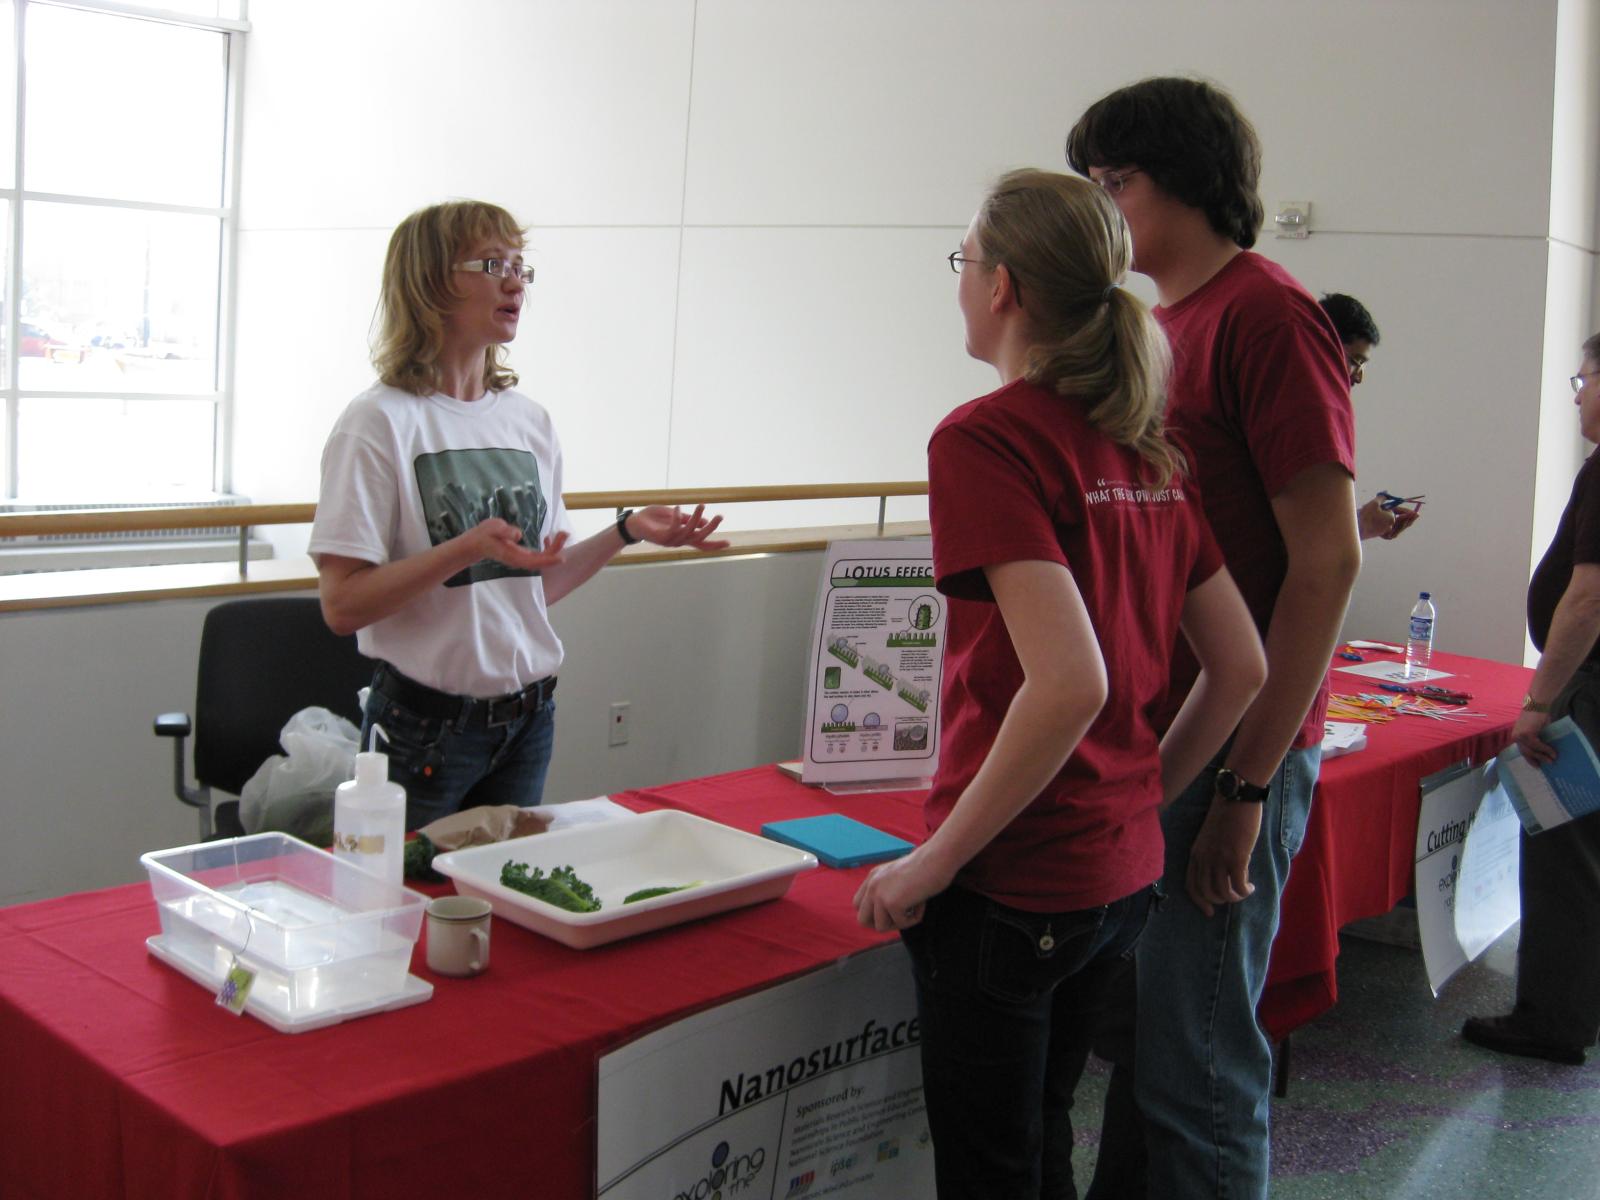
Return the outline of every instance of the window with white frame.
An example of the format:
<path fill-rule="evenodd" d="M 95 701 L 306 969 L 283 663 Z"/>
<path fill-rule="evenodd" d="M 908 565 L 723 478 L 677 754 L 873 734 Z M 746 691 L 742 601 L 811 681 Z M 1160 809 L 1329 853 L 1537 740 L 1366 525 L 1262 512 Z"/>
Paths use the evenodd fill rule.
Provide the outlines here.
<path fill-rule="evenodd" d="M 200 500 L 225 489 L 235 148 L 245 0 L 167 0 L 159 8 L 62 0 L 0 0 L 0 107 L 12 108 L 9 122 L 0 114 L 0 216 L 6 228 L 0 351 L 4 420 L 0 435 L 0 499 L 27 504 L 156 504 Z"/>

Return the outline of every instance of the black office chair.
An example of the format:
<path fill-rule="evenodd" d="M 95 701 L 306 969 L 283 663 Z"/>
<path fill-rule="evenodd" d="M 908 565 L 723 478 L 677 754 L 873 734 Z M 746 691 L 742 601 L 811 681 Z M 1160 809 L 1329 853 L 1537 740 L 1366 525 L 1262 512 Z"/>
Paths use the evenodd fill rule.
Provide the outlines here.
<path fill-rule="evenodd" d="M 276 597 L 230 601 L 210 609 L 205 619 L 200 646 L 194 723 L 187 713 L 164 713 L 155 719 L 155 735 L 174 739 L 174 782 L 177 799 L 199 810 L 200 839 L 213 837 L 212 788 L 237 796 L 267 757 L 280 752 L 279 735 L 291 716 L 305 707 L 321 706 L 360 725 L 358 690 L 370 683 L 374 663 L 357 652 L 355 636 L 339 637 L 327 628 L 315 598 Z M 217 804 L 214 823 L 217 837 L 243 834 L 236 799 Z M 186 786 L 185 740 L 193 732 L 196 787 Z"/>

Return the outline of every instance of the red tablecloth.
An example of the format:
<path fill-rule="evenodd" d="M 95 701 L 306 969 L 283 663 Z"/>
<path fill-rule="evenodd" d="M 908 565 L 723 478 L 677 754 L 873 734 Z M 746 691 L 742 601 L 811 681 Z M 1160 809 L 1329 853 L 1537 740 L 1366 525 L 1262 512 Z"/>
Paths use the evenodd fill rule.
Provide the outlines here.
<path fill-rule="evenodd" d="M 1462 759 L 1483 762 L 1504 748 L 1532 673 L 1529 669 L 1475 658 L 1435 652 L 1433 667 L 1454 673 L 1438 685 L 1472 693 L 1467 709 L 1485 715 L 1471 720 L 1435 721 L 1410 715 L 1368 727 L 1368 748 L 1323 763 L 1304 844 L 1294 861 L 1282 902 L 1280 926 L 1258 1015 L 1269 1035 L 1277 1039 L 1332 1007 L 1337 998 L 1338 929 L 1352 921 L 1387 912 L 1412 889 L 1421 779 Z M 1377 682 L 1334 669 L 1331 676 L 1335 693 L 1378 692 Z M 1364 651 L 1371 661 L 1396 661 L 1400 656 Z"/>
<path fill-rule="evenodd" d="M 571 950 L 499 919 L 493 923 L 492 968 L 478 979 L 458 980 L 430 975 L 420 943 L 411 970 L 436 987 L 430 1002 L 297 1035 L 279 1034 L 254 1019 L 226 1014 L 205 990 L 148 956 L 143 940 L 160 929 L 148 886 L 140 884 L 0 910 L 0 1196 L 8 1200 L 89 1200 L 96 1197 L 300 1197 L 330 1200 L 525 1194 L 564 1200 L 593 1195 L 596 1057 L 666 1022 L 889 940 L 860 928 L 849 915 L 849 900 L 865 872 L 821 868 L 799 875 L 785 898 L 589 951 Z M 765 768 L 618 797 L 633 808 L 682 807 L 752 830 L 765 820 L 830 811 L 830 800 Z M 922 828 L 916 796 L 866 796 L 848 802 L 884 828 L 904 834 Z"/>
<path fill-rule="evenodd" d="M 589 951 L 573 951 L 501 920 L 494 923 L 492 968 L 466 982 L 429 975 L 420 945 L 411 968 L 437 989 L 428 1003 L 294 1036 L 224 1012 L 203 989 L 149 957 L 142 942 L 160 926 L 146 885 L 129 886 L 0 910 L 0 1197 L 10 1200 L 111 1197 L 315 1197 L 321 1200 L 489 1195 L 514 1190 L 563 1200 L 592 1195 L 596 1058 L 657 1026 L 888 940 L 857 926 L 848 902 L 866 869 L 803 873 L 783 899 Z M 1488 718 L 1465 725 L 1406 718 L 1370 730 L 1370 749 L 1326 764 L 1307 840 L 1292 873 L 1262 1012 L 1269 1029 L 1282 1033 L 1333 1004 L 1338 926 L 1386 910 L 1410 888 L 1419 778 L 1465 756 L 1484 757 L 1499 750 L 1526 685 L 1526 669 L 1439 654 Z M 618 796 L 632 809 L 679 808 L 752 831 L 766 821 L 843 810 L 902 837 L 921 838 L 921 793 L 880 793 L 841 798 L 807 789 L 765 767 Z M 1335 672 L 1340 691 L 1365 686 Z"/>

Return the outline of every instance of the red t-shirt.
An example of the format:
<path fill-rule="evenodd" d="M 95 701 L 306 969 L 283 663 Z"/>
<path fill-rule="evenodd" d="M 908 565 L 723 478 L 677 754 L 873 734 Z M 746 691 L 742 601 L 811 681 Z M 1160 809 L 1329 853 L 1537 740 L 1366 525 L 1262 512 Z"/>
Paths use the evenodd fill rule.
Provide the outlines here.
<path fill-rule="evenodd" d="M 1269 503 L 1304 469 L 1335 462 L 1354 475 L 1354 432 L 1347 369 L 1336 331 L 1318 303 L 1285 269 L 1257 254 L 1244 250 L 1195 292 L 1173 306 L 1153 310 L 1173 346 L 1174 369 L 1169 388 L 1168 424 L 1192 455 L 1205 513 L 1226 562 L 1264 637 L 1287 570 L 1286 549 Z M 1194 682 L 1198 667 L 1185 642 L 1175 655 L 1172 688 L 1158 722 L 1164 730 Z M 1299 749 L 1320 743 L 1329 688 L 1325 678 L 1293 744 Z"/>
<path fill-rule="evenodd" d="M 1152 492 L 1140 482 L 1149 471 L 1135 453 L 1098 434 L 1083 416 L 1082 402 L 1018 381 L 958 408 L 940 423 L 929 443 L 930 514 L 937 585 L 949 598 L 939 768 L 925 809 L 930 830 L 943 823 L 984 760 L 1024 676 L 982 568 L 1013 561 L 1040 560 L 1068 567 L 1094 624 L 1111 685 L 1106 705 L 1057 777 L 958 875 L 958 882 L 1008 905 L 1033 911 L 1066 911 L 1108 903 L 1130 894 L 1162 874 L 1163 844 L 1157 813 L 1161 795 L 1154 712 L 1168 685 L 1170 657 L 1186 592 L 1218 571 L 1222 559 L 1185 481 Z"/>

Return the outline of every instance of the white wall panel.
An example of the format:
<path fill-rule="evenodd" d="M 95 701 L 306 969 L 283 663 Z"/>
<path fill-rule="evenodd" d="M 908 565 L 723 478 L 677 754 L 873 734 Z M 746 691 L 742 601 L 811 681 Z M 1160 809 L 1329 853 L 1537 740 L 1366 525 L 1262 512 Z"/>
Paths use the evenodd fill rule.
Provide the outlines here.
<path fill-rule="evenodd" d="M 693 12 L 693 0 L 362 0 L 272 0 L 253 9 L 246 83 L 242 220 L 247 228 L 373 226 L 391 229 L 408 211 L 444 198 L 466 196 L 502 203 L 524 220 L 547 224 L 675 224 L 680 210 Z"/>
<path fill-rule="evenodd" d="M 1266 146 L 1263 196 L 1312 198 L 1321 228 L 1543 234 L 1547 212 L 1555 6 L 1484 0 L 1349 0 L 1339 5 L 1232 0 L 1224 7 L 1158 0 L 1068 4 L 1050 0 L 812 0 L 699 0 L 685 219 L 704 224 L 943 224 L 966 221 L 974 190 L 1002 168 L 1022 164 L 1062 166 L 1064 134 L 1087 105 L 1109 90 L 1150 74 L 1199 73 L 1228 86 L 1257 125 Z"/>
<path fill-rule="evenodd" d="M 550 409 L 563 444 L 567 490 L 603 490 L 666 486 L 668 473 L 667 450 L 679 229 L 586 229 L 536 228 L 530 232 L 528 259 L 539 269 L 510 355 L 523 389 Z"/>
<path fill-rule="evenodd" d="M 944 257 L 959 244 L 963 226 L 938 229 L 692 229 L 685 231 L 672 436 L 672 485 L 834 482 L 925 478 L 925 446 L 932 429 L 949 409 L 998 386 L 993 369 L 968 359 L 955 295 L 957 282 Z"/>
<path fill-rule="evenodd" d="M 1554 79 L 1555 89 L 1552 153 L 1551 237 L 1591 251 L 1600 250 L 1600 0 L 1559 0 Z"/>
<path fill-rule="evenodd" d="M 258 503 L 314 501 L 318 492 L 320 454 L 330 428 L 348 401 L 373 381 L 368 346 L 388 232 L 376 230 L 345 231 L 259 231 L 240 234 L 236 394 L 234 414 L 232 487 Z M 264 531 L 281 554 L 302 554 L 308 535 L 307 527 L 277 527 Z"/>
<path fill-rule="evenodd" d="M 1428 496 L 1420 521 L 1395 542 L 1364 542 L 1365 561 L 1345 625 L 1348 636 L 1397 638 L 1418 590 L 1433 590 L 1440 613 L 1440 648 L 1519 661 L 1522 643 L 1522 607 L 1533 518 L 1532 482 L 1539 435 L 1545 245 L 1543 240 L 1417 237 L 1376 239 L 1317 234 L 1305 242 L 1271 240 L 1263 246 L 1317 294 L 1344 290 L 1368 303 L 1383 336 L 1362 384 L 1353 390 L 1357 427 L 1357 495 L 1363 499 L 1380 489 Z"/>

